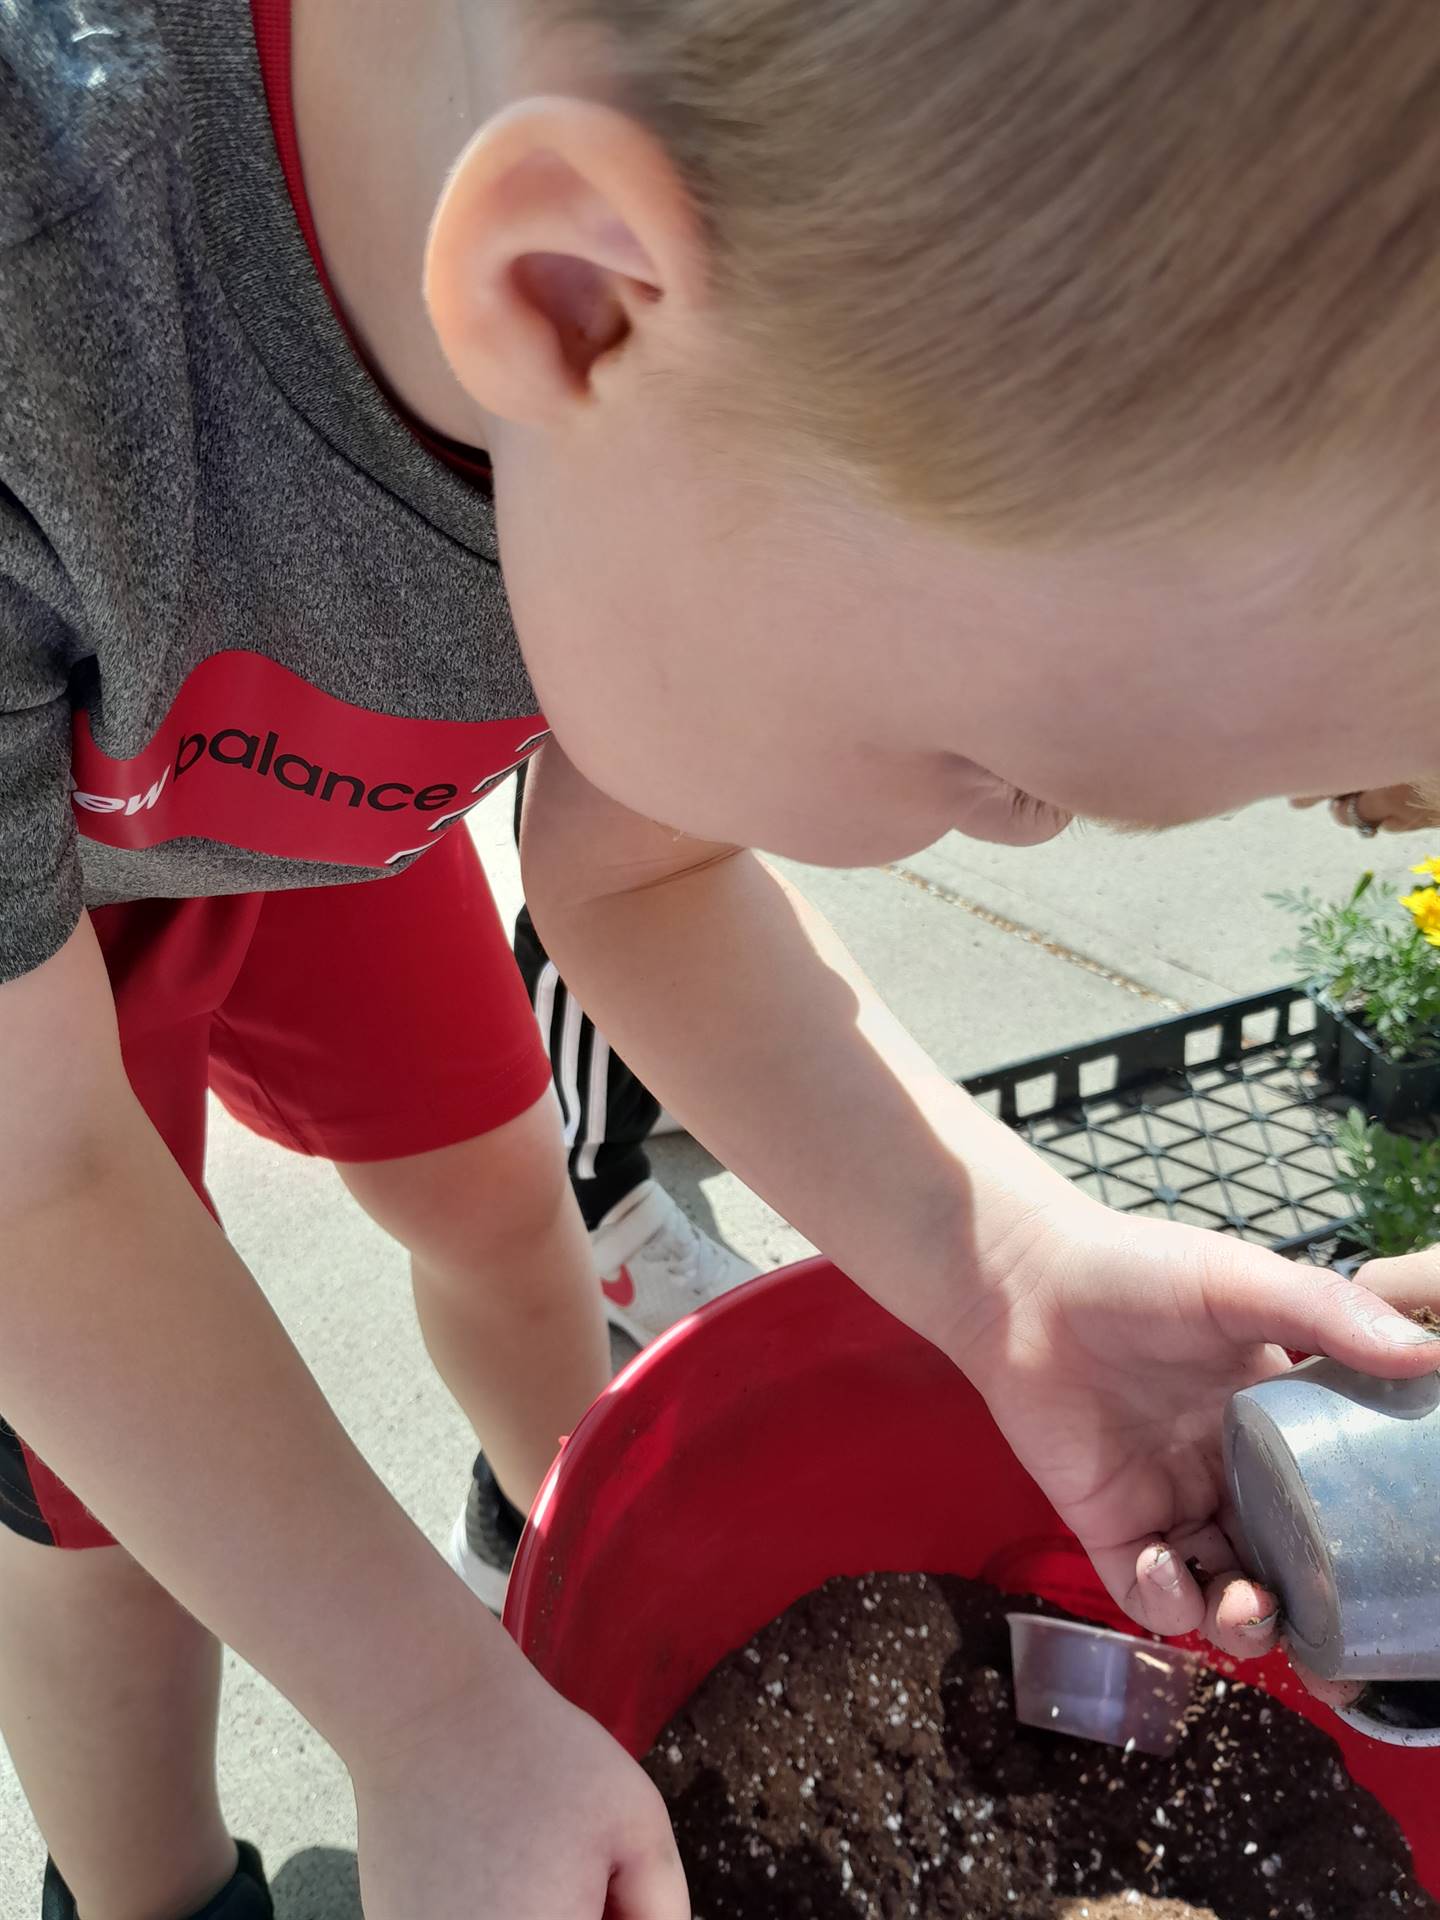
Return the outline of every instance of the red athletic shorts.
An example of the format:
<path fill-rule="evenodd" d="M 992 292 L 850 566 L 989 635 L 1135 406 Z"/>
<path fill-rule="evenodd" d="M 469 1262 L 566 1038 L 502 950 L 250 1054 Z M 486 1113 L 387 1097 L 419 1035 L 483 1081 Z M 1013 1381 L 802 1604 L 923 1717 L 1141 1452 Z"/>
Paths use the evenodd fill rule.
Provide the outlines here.
<path fill-rule="evenodd" d="M 147 1114 L 202 1200 L 207 1084 L 246 1127 L 297 1152 L 344 1161 L 373 1161 L 420 1154 L 489 1132 L 530 1108 L 550 1084 L 549 1065 L 520 975 L 469 834 L 460 826 L 396 878 L 329 888 L 101 908 L 91 913 L 113 984 L 126 1072 Z M 112 1536 L 0 1421 L 0 1523 L 30 1538 L 69 1549 L 109 1544 Z"/>

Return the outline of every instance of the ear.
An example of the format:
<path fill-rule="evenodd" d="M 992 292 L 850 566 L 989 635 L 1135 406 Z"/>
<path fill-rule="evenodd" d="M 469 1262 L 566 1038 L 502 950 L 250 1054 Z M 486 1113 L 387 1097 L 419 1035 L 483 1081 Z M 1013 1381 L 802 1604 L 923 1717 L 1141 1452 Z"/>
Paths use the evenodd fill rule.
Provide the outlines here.
<path fill-rule="evenodd" d="M 425 295 L 442 348 L 462 385 L 486 411 L 523 424 L 551 424 L 593 401 L 601 378 L 642 357 L 649 333 L 698 301 L 701 280 L 696 220 L 675 168 L 658 142 L 631 118 L 594 102 L 544 96 L 513 105 L 482 129 L 459 160 L 434 216 L 426 259 Z"/>

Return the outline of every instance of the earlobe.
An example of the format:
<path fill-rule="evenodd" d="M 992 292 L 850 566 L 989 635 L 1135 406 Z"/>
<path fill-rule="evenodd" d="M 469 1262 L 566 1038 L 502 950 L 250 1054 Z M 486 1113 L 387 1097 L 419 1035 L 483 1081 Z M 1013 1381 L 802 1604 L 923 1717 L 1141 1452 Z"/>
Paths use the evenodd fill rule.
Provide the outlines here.
<path fill-rule="evenodd" d="M 548 425 L 592 400 L 599 362 L 624 353 L 656 304 L 693 294 L 693 224 L 686 198 L 668 158 L 646 130 L 613 109 L 571 98 L 538 98 L 511 107 L 482 129 L 459 159 L 434 216 L 426 259 L 425 294 L 440 343 L 461 383 L 485 411 L 525 424 Z"/>

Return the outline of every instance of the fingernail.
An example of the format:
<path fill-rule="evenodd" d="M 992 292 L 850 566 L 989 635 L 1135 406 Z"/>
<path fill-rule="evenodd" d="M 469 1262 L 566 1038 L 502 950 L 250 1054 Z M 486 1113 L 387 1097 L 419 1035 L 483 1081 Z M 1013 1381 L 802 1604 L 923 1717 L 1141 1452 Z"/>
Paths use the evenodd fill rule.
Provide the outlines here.
<path fill-rule="evenodd" d="M 1155 1549 L 1153 1558 L 1145 1573 L 1155 1586 L 1168 1593 L 1174 1593 L 1183 1589 L 1183 1577 L 1181 1568 L 1168 1547 L 1161 1546 Z"/>
<path fill-rule="evenodd" d="M 1374 1324 L 1376 1333 L 1386 1344 L 1396 1347 L 1409 1349 L 1422 1345 L 1430 1345 L 1436 1343 L 1437 1335 L 1432 1330 L 1411 1320 L 1397 1316 L 1388 1316 Z"/>
<path fill-rule="evenodd" d="M 1268 1637 L 1274 1629 L 1278 1620 L 1278 1609 L 1273 1609 L 1268 1614 L 1247 1620 L 1242 1623 L 1239 1630 L 1248 1638 L 1259 1639 Z"/>

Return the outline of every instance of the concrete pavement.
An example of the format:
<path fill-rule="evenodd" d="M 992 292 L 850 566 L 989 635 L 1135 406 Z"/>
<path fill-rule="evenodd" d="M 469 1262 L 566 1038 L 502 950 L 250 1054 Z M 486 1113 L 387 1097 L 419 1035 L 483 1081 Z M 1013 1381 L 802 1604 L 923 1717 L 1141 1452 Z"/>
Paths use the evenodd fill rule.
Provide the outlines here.
<path fill-rule="evenodd" d="M 1440 848 L 1440 834 L 1364 843 L 1318 816 L 1267 805 L 1240 817 L 1146 839 L 1073 832 L 1048 848 L 1013 852 L 951 838 L 894 870 L 854 874 L 791 870 L 806 891 L 828 913 L 890 1003 L 950 1073 L 962 1074 L 1271 984 L 1285 975 L 1274 955 L 1290 936 L 1290 922 L 1263 899 L 1268 890 L 1310 884 L 1323 893 L 1345 891 L 1368 863 L 1388 873 Z M 428 1368 L 414 1324 L 402 1255 L 356 1208 L 329 1167 L 299 1160 L 247 1135 L 216 1110 L 211 1153 L 211 1184 L 231 1233 L 355 1439 L 431 1538 L 442 1540 L 461 1494 L 468 1459 L 467 1432 Z M 222 1742 L 222 1779 L 233 1828 L 261 1843 L 275 1878 L 283 1920 L 356 1920 L 353 1820 L 343 1773 L 333 1756 L 266 1684 L 232 1660 Z M 657 1143 L 658 1169 L 689 1209 L 759 1263 L 772 1264 L 806 1251 L 804 1241 L 687 1139 Z M 0 1754 L 0 1920 L 34 1920 L 43 1855 L 14 1779 Z M 508 829 L 508 794 L 498 795 L 475 821 L 500 903 L 509 912 L 519 893 Z"/>

